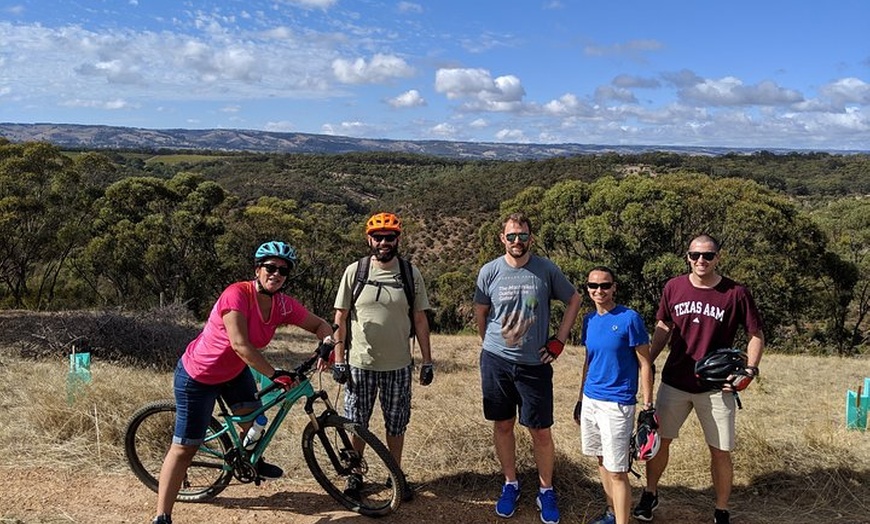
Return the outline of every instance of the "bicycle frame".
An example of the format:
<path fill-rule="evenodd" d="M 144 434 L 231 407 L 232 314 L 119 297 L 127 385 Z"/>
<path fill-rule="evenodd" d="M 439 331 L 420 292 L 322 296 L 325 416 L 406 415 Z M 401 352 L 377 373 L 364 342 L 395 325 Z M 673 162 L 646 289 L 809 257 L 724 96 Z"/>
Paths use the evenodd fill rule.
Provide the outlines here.
<path fill-rule="evenodd" d="M 220 411 L 217 415 L 223 423 L 223 427 L 220 431 L 207 436 L 205 442 L 220 438 L 222 434 L 227 434 L 233 442 L 234 449 L 243 450 L 243 435 L 237 428 L 241 425 L 249 426 L 259 415 L 271 410 L 280 404 L 278 411 L 274 414 L 254 448 L 245 452 L 249 464 L 256 464 L 261 457 L 292 408 L 302 397 L 306 398 L 304 409 L 315 428 L 319 427 L 318 417 L 314 413 L 314 403 L 318 400 L 324 401 L 325 407 L 325 413 L 335 413 L 335 409 L 324 390 L 315 391 L 310 379 L 302 373 L 302 380 L 295 386 L 289 390 L 281 392 L 250 413 L 243 415 L 232 415 L 223 399 L 218 396 L 217 401 Z M 340 468 L 340 462 L 329 445 L 330 459 L 336 467 Z M 202 446 L 200 451 L 215 456 L 221 455 L 206 446 Z M 269 390 L 274 389 L 273 384 L 257 392 L 258 397 L 264 396 Z M 228 470 L 234 467 L 227 460 L 226 466 Z M 345 444 L 350 445 L 349 439 Z"/>

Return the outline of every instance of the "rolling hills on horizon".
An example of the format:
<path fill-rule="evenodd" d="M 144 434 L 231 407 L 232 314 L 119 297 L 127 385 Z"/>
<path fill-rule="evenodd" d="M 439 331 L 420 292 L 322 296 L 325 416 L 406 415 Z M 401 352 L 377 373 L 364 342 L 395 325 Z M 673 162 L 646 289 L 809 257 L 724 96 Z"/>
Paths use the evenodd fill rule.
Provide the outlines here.
<path fill-rule="evenodd" d="M 797 152 L 803 150 L 656 145 L 613 145 L 462 142 L 423 140 L 419 141 L 359 138 L 329 135 L 235 129 L 153 129 L 99 125 L 38 123 L 0 123 L 0 136 L 12 142 L 47 142 L 62 148 L 104 150 L 182 150 L 240 152 L 335 154 L 358 152 L 383 152 L 406 153 L 471 160 L 530 160 L 591 154 L 613 153 L 628 154 L 661 151 L 683 154 L 716 156 L 731 153 L 749 154 L 761 150 L 777 153 Z M 824 151 L 834 154 L 865 153 L 869 151 Z"/>

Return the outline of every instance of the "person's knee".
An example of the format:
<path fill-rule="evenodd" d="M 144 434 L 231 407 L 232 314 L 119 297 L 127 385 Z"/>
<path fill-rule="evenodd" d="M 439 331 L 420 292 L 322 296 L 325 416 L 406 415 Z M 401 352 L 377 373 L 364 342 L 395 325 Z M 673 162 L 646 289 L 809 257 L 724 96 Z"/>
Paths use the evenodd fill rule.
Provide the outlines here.
<path fill-rule="evenodd" d="M 537 446 L 547 446 L 552 445 L 552 433 L 549 428 L 528 428 L 534 443 Z"/>

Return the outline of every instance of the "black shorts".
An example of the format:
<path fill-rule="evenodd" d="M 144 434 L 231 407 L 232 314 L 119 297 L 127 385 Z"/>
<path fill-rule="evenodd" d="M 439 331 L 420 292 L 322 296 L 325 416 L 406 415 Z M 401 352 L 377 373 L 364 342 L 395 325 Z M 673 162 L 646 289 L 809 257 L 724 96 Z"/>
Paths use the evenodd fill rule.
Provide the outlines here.
<path fill-rule="evenodd" d="M 519 409 L 519 423 L 533 429 L 544 429 L 553 426 L 553 370 L 551 364 L 529 365 L 512 363 L 488 351 L 482 350 L 480 358 L 480 364 L 484 414 L 487 420 L 498 421 L 508 420 L 516 417 Z"/>

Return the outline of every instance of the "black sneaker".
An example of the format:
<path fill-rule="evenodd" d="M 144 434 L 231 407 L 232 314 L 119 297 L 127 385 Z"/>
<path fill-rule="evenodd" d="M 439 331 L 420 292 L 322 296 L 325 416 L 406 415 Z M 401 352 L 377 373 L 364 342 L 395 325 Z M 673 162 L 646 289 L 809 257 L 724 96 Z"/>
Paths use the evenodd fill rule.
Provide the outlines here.
<path fill-rule="evenodd" d="M 644 490 L 640 500 L 631 513 L 637 520 L 649 522 L 653 520 L 653 511 L 658 508 L 659 503 L 657 494 L 654 494 Z"/>
<path fill-rule="evenodd" d="M 278 466 L 268 463 L 262 458 L 256 463 L 256 468 L 259 478 L 269 480 L 280 479 L 283 475 L 283 470 Z"/>
<path fill-rule="evenodd" d="M 714 524 L 730 524 L 730 515 L 728 510 L 714 509 Z"/>
<path fill-rule="evenodd" d="M 172 521 L 170 515 L 166 514 L 162 514 L 157 516 L 152 520 L 152 524 L 172 524 Z"/>
<path fill-rule="evenodd" d="M 416 489 L 416 485 L 406 480 L 405 481 L 405 490 L 402 497 L 402 502 L 408 502 L 414 499 Z M 392 488 L 392 477 L 387 477 L 385 484 L 386 488 Z"/>
<path fill-rule="evenodd" d="M 363 487 L 363 480 L 362 475 L 355 473 L 351 473 L 348 477 L 346 481 L 346 485 L 343 493 L 347 496 L 355 499 L 359 499 L 360 492 Z"/>

